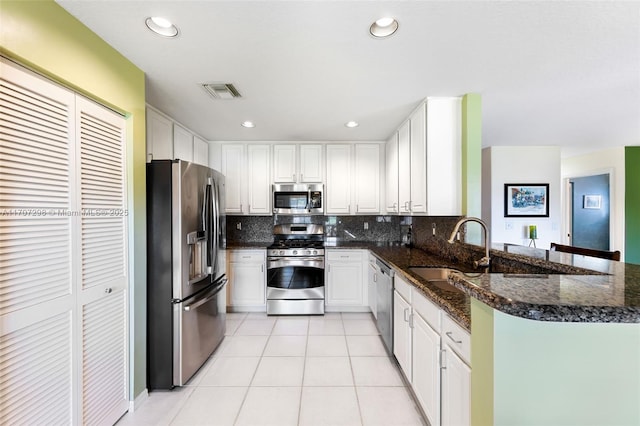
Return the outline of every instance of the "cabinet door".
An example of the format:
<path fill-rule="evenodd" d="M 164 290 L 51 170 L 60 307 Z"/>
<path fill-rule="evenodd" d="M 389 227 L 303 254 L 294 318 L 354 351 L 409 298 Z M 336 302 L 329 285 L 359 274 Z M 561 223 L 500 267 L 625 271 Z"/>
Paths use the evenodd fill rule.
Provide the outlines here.
<path fill-rule="evenodd" d="M 471 370 L 453 351 L 446 343 L 443 347 L 444 351 L 443 355 L 442 376 L 442 425 L 447 426 L 451 425 L 460 426 L 470 425 L 470 382 Z"/>
<path fill-rule="evenodd" d="M 361 213 L 378 214 L 380 211 L 380 193 L 379 182 L 380 178 L 379 174 L 380 164 L 380 145 L 376 144 L 357 144 L 355 147 L 354 188 L 355 192 L 355 213 Z"/>
<path fill-rule="evenodd" d="M 147 161 L 154 159 L 173 159 L 173 130 L 171 120 L 160 114 L 154 110 L 147 108 L 146 113 L 147 135 Z"/>
<path fill-rule="evenodd" d="M 323 145 L 299 145 L 299 163 L 300 167 L 299 174 L 299 182 L 310 183 L 314 183 L 323 182 Z"/>
<path fill-rule="evenodd" d="M 200 138 L 194 135 L 193 140 L 193 159 L 194 163 L 200 164 L 209 167 L 209 143 Z"/>
<path fill-rule="evenodd" d="M 269 174 L 269 145 L 249 145 L 247 149 L 248 163 L 247 171 L 248 175 L 248 210 L 249 214 L 264 215 L 271 215 L 270 202 L 270 196 L 271 192 Z"/>
<path fill-rule="evenodd" d="M 277 183 L 286 182 L 296 182 L 297 180 L 296 145 L 291 144 L 286 145 L 274 145 L 273 150 L 273 171 L 274 169 L 273 181 Z"/>
<path fill-rule="evenodd" d="M 411 152 L 410 129 L 411 126 L 409 121 L 406 121 L 400 128 L 398 132 L 398 188 L 399 212 L 403 214 L 410 212 L 411 192 L 411 162 L 410 164 Z"/>
<path fill-rule="evenodd" d="M 395 132 L 387 142 L 385 146 L 386 150 L 386 172 L 385 176 L 386 180 L 386 213 L 399 213 L 399 209 L 398 176 L 398 132 Z"/>
<path fill-rule="evenodd" d="M 192 133 L 180 126 L 174 123 L 173 133 L 174 159 L 178 159 L 186 161 L 193 162 L 193 137 Z"/>
<path fill-rule="evenodd" d="M 264 263 L 248 262 L 249 263 L 237 262 L 231 262 L 230 267 L 229 276 L 230 306 L 259 306 L 266 305 L 266 285 L 264 269 Z"/>
<path fill-rule="evenodd" d="M 377 318 L 377 270 L 374 259 L 370 259 L 367 263 L 368 277 L 368 297 L 369 307 L 371 311 L 375 318 Z"/>
<path fill-rule="evenodd" d="M 231 213 L 240 214 L 244 213 L 243 208 L 244 201 L 243 190 L 243 181 L 242 176 L 244 172 L 244 147 L 240 144 L 224 144 L 221 149 L 222 154 L 221 165 L 221 171 L 225 176 L 225 213 Z"/>
<path fill-rule="evenodd" d="M 325 194 L 325 212 L 328 214 L 351 214 L 351 205 L 350 201 L 351 195 L 351 145 L 341 144 L 343 145 L 327 145 L 326 149 L 327 157 L 326 161 L 327 165 L 327 170 Z"/>
<path fill-rule="evenodd" d="M 394 289 L 394 298 L 393 302 L 394 308 L 393 315 L 394 319 L 393 330 L 393 352 L 397 360 L 407 379 L 412 382 L 412 364 L 411 360 L 412 352 L 412 343 L 410 323 L 411 305 Z"/>
<path fill-rule="evenodd" d="M 426 213 L 427 209 L 427 177 L 426 158 L 427 154 L 426 121 L 426 105 L 424 104 L 410 117 L 410 189 L 410 211 L 413 213 Z"/>
<path fill-rule="evenodd" d="M 430 327 L 427 323 L 421 316 L 414 313 L 413 320 L 413 336 L 412 359 L 417 361 L 412 366 L 413 370 L 412 387 L 419 403 L 426 415 L 431 425 L 440 425 L 440 367 L 439 362 L 440 340 L 440 335 Z"/>
<path fill-rule="evenodd" d="M 427 102 L 427 182 L 427 203 L 429 215 L 445 215 L 450 216 L 462 214 L 461 201 L 461 181 L 462 177 L 461 164 L 461 98 L 429 98 Z"/>
<path fill-rule="evenodd" d="M 364 300 L 363 284 L 362 263 L 359 261 L 355 262 L 329 262 L 328 267 L 326 287 L 327 295 L 326 306 L 367 306 L 367 301 Z"/>

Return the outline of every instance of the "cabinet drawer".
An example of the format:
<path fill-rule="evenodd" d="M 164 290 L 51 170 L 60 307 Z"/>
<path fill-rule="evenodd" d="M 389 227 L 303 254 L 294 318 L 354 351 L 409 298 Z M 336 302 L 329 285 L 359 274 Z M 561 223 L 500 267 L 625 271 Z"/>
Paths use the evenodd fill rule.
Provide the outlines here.
<path fill-rule="evenodd" d="M 412 291 L 412 306 L 415 312 L 419 314 L 434 330 L 440 333 L 440 308 L 426 297 L 418 290 L 415 287 Z"/>
<path fill-rule="evenodd" d="M 412 302 L 411 292 L 412 286 L 405 281 L 396 273 L 394 281 L 394 287 L 397 292 L 407 301 L 411 304 Z"/>
<path fill-rule="evenodd" d="M 328 261 L 363 261 L 363 250 L 327 250 L 326 255 Z"/>
<path fill-rule="evenodd" d="M 471 352 L 471 343 L 470 334 L 460 326 L 448 315 L 443 313 L 442 320 L 442 339 L 447 344 L 469 365 L 471 364 L 470 358 Z"/>
<path fill-rule="evenodd" d="M 266 250 L 234 250 L 230 251 L 229 258 L 230 262 L 264 262 L 266 257 Z"/>

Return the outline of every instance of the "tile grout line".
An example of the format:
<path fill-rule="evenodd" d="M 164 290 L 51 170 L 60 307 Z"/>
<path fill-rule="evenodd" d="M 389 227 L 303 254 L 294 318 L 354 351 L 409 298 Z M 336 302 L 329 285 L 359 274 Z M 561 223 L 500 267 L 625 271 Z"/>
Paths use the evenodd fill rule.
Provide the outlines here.
<path fill-rule="evenodd" d="M 358 408 L 358 412 L 360 421 L 360 425 L 364 425 L 364 421 L 362 413 L 362 410 L 359 397 L 357 390 L 355 378 L 355 374 L 353 370 L 353 364 L 351 358 L 352 358 L 347 339 L 346 330 L 345 328 L 345 333 L 344 337 L 345 339 L 345 343 L 347 347 L 347 352 L 352 376 L 353 384 L 353 388 L 356 398 Z M 343 326 L 344 329 L 344 323 Z"/>
<path fill-rule="evenodd" d="M 310 327 L 310 317 L 307 317 L 307 330 L 306 335 L 304 352 L 303 361 L 302 378 L 300 388 L 300 395 L 298 403 L 298 408 L 297 425 L 300 426 L 301 417 L 302 399 L 303 392 L 307 358 L 307 353 L 309 337 Z"/>

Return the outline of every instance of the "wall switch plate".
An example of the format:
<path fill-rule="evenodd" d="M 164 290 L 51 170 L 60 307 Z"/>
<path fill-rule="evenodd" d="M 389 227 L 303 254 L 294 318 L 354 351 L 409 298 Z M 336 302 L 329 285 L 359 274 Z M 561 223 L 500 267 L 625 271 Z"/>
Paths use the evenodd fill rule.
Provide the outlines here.
<path fill-rule="evenodd" d="M 236 228 L 237 230 L 241 230 L 242 229 L 242 225 L 241 222 L 237 222 L 236 224 Z"/>
<path fill-rule="evenodd" d="M 432 235 L 435 236 L 436 234 L 436 223 L 432 223 Z"/>
<path fill-rule="evenodd" d="M 506 221 L 505 224 L 505 230 L 513 230 L 513 222 L 509 221 Z"/>
<path fill-rule="evenodd" d="M 364 222 L 364 230 L 368 230 L 369 229 L 369 225 L 368 222 Z"/>

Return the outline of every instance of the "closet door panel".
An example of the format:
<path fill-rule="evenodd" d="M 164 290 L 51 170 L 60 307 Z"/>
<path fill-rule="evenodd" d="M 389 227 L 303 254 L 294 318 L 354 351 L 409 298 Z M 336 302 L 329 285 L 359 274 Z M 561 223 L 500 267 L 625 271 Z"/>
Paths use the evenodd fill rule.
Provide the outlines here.
<path fill-rule="evenodd" d="M 74 384 L 77 376 L 72 363 L 74 355 L 73 325 L 74 291 L 71 258 L 72 236 L 72 220 L 69 214 L 73 207 L 73 198 L 70 193 L 73 179 L 75 128 L 75 95 L 7 61 L 0 60 L 0 200 L 0 334 L 0 376 L 2 380 L 0 403 L 0 424 L 74 424 Z"/>

